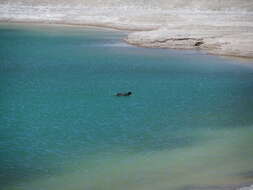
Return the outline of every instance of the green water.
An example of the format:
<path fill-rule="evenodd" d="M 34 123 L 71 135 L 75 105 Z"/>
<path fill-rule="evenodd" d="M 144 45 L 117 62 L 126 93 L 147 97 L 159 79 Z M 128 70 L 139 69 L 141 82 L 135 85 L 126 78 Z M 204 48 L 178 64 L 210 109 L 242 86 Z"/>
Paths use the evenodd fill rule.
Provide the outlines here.
<path fill-rule="evenodd" d="M 196 52 L 138 48 L 124 44 L 121 39 L 127 34 L 114 31 L 62 26 L 30 26 L 1 24 L 0 30 L 0 189 L 7 190 L 176 190 L 191 188 L 219 187 L 224 185 L 253 183 L 253 67 L 250 61 L 246 63 L 206 55 Z M 132 90 L 133 97 L 117 97 L 113 94 Z"/>

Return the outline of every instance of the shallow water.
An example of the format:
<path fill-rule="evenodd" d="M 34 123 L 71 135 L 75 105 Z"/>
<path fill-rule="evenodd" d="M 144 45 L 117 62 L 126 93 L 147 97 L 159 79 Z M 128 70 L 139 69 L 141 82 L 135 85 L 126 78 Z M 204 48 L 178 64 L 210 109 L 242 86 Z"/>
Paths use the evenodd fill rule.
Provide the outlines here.
<path fill-rule="evenodd" d="M 126 34 L 113 31 L 74 27 L 52 26 L 30 26 L 2 24 L 0 28 L 0 175 L 0 187 L 4 190 L 115 190 L 121 189 L 146 190 L 165 190 L 201 188 L 253 182 L 253 137 L 253 66 L 249 63 L 242 63 L 206 55 L 196 52 L 138 48 L 124 44 L 121 40 Z M 114 93 L 132 91 L 133 97 L 115 97 Z"/>

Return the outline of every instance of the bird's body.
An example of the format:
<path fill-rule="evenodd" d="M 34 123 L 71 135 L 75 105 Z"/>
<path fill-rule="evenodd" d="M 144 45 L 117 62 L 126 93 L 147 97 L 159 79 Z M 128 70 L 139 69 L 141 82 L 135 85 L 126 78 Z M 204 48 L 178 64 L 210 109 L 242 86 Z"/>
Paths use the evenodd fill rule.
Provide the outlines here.
<path fill-rule="evenodd" d="M 116 96 L 128 96 L 132 95 L 132 92 L 129 92 L 125 93 L 117 93 Z"/>

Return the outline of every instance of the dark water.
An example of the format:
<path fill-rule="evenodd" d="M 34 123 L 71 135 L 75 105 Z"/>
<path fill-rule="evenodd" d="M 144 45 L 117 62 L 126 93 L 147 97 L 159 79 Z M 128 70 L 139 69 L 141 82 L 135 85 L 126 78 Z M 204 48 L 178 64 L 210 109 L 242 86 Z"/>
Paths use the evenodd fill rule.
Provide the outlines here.
<path fill-rule="evenodd" d="M 0 27 L 0 189 L 9 190 L 65 190 L 130 189 L 147 190 L 182 189 L 189 186 L 203 186 L 246 183 L 253 181 L 253 176 L 243 174 L 253 172 L 253 66 L 249 63 L 243 63 L 205 55 L 196 52 L 138 48 L 126 45 L 121 40 L 126 34 L 113 31 L 69 27 L 6 25 Z M 114 93 L 132 91 L 133 97 L 115 97 Z"/>

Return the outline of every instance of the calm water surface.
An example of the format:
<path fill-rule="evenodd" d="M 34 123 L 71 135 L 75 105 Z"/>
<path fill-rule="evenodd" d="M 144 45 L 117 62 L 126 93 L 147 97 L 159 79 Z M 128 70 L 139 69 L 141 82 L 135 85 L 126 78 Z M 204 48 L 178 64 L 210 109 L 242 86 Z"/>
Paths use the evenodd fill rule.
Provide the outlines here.
<path fill-rule="evenodd" d="M 9 190 L 175 190 L 210 187 L 253 182 L 253 63 L 243 63 L 201 54 L 196 52 L 138 48 L 126 45 L 121 40 L 126 34 L 115 31 L 56 26 L 30 26 L 1 24 L 0 29 L 0 189 Z M 115 92 L 133 91 L 133 97 L 114 97 Z"/>

